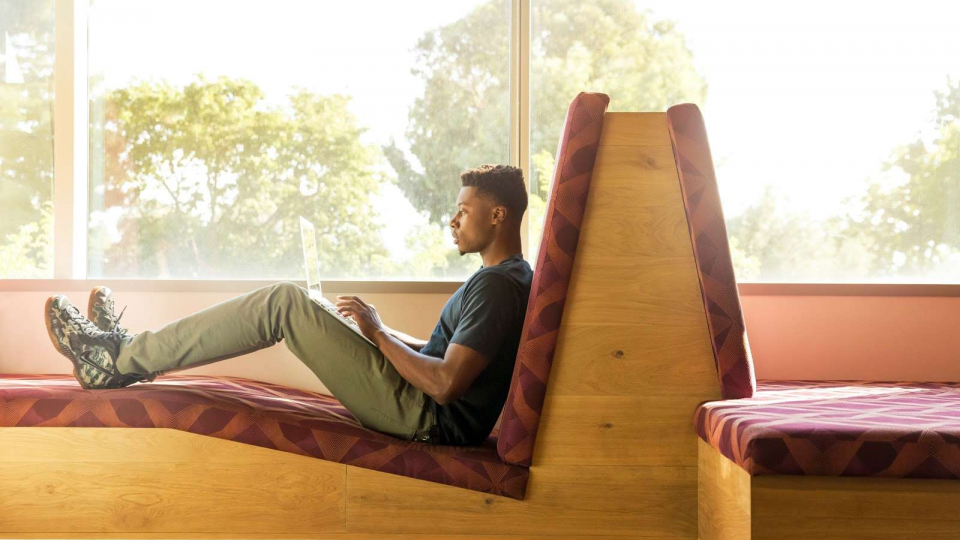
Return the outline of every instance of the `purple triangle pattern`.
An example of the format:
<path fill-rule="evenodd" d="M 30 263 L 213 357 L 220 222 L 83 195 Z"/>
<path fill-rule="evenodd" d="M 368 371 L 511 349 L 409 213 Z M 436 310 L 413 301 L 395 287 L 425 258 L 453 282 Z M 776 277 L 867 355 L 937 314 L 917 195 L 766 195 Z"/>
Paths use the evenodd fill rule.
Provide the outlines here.
<path fill-rule="evenodd" d="M 796 381 L 758 381 L 756 394 L 750 398 L 701 403 L 695 410 L 694 421 L 698 436 L 752 475 L 788 475 L 960 479 L 960 382 Z"/>
<path fill-rule="evenodd" d="M 598 150 L 604 115 L 610 98 L 602 93 L 579 93 L 569 107 L 560 138 L 552 187 L 547 204 L 543 232 L 511 385 L 503 411 L 497 447 L 498 453 L 504 462 L 527 467 L 531 465 L 534 445 L 541 416 L 547 382 L 551 367 L 591 181 L 592 173 Z"/>
<path fill-rule="evenodd" d="M 497 430 L 480 446 L 474 447 L 443 446 L 403 440 L 365 428 L 333 396 L 239 377 L 167 374 L 150 383 L 139 383 L 122 389 L 84 390 L 72 375 L 0 374 L 0 427 L 66 427 L 169 428 L 409 477 L 523 500 L 529 475 L 527 468 L 503 462 L 497 452 Z"/>
<path fill-rule="evenodd" d="M 715 173 L 702 115 L 695 104 L 684 104 L 671 107 L 666 112 L 694 254 L 723 399 L 750 398 L 756 390 L 756 379 L 734 273 Z"/>

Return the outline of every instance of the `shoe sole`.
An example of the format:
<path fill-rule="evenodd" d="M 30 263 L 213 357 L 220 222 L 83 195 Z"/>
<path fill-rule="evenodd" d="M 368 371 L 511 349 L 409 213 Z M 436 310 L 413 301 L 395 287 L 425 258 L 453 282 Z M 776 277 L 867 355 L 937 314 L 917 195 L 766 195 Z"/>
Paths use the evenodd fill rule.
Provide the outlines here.
<path fill-rule="evenodd" d="M 51 315 L 51 308 L 56 296 L 50 296 L 45 304 L 44 315 L 45 326 L 47 330 L 48 336 L 55 349 L 62 355 L 68 359 L 74 367 L 73 375 L 83 389 L 91 390 L 77 375 L 79 367 L 76 360 L 62 349 L 60 344 L 52 328 Z"/>

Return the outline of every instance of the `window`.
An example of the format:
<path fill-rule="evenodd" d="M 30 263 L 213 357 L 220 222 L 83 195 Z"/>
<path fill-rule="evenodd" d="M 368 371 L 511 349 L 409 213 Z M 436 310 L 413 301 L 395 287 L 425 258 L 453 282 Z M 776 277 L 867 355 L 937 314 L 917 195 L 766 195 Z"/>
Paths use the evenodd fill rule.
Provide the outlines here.
<path fill-rule="evenodd" d="M 298 215 L 308 216 L 317 226 L 324 276 L 364 280 L 460 280 L 481 266 L 479 255 L 459 256 L 447 229 L 463 170 L 484 163 L 524 164 L 531 190 L 526 259 L 535 262 L 560 128 L 569 102 L 582 89 L 611 95 L 610 111 L 661 111 L 678 102 L 696 102 L 706 117 L 737 275 L 740 282 L 829 282 L 960 283 L 960 69 L 954 59 L 960 38 L 951 25 L 960 13 L 960 4 L 944 0 L 885 2 L 866 8 L 857 3 L 679 2 L 664 0 L 428 0 L 412 4 L 379 0 L 334 3 L 308 1 L 6 0 L 0 3 L 0 140 L 0 278 L 301 279 Z M 58 148 L 55 186 L 53 124 L 77 125 Z"/>
<path fill-rule="evenodd" d="M 323 275 L 336 278 L 465 278 L 482 264 L 478 255 L 459 257 L 446 225 L 454 209 L 462 170 L 484 163 L 510 163 L 510 1 L 433 0 L 412 5 L 387 0 L 347 2 L 234 1 L 226 2 L 95 0 L 89 10 L 90 131 L 89 277 L 195 278 L 302 278 L 299 214 L 316 224 Z"/>
<path fill-rule="evenodd" d="M 0 227 L 0 278 L 52 278 L 53 226 L 53 134 L 52 130 L 54 13 L 52 1 L 22 0 L 4 0 L 0 5 L 0 206 L 4 209 Z"/>
<path fill-rule="evenodd" d="M 960 3 L 941 1 L 862 4 L 826 2 L 785 3 L 752 1 L 710 3 L 657 0 L 586 2 L 571 0 L 531 0 L 531 189 L 542 200 L 552 173 L 557 136 L 569 101 L 581 88 L 611 94 L 610 111 L 661 110 L 681 101 L 698 103 L 705 116 L 738 279 L 742 282 L 960 282 L 960 69 L 956 61 L 960 37 L 955 29 Z M 531 219 L 531 239 L 539 240 L 541 219 Z"/>

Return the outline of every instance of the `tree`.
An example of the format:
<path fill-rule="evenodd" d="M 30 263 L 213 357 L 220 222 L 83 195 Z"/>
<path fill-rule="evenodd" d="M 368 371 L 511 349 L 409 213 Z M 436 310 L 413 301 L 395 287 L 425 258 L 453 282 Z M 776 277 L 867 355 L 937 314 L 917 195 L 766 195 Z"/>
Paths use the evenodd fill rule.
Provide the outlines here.
<path fill-rule="evenodd" d="M 602 91 L 611 94 L 611 110 L 659 111 L 681 101 L 703 102 L 707 86 L 692 64 L 692 55 L 671 21 L 654 21 L 648 12 L 638 12 L 629 0 L 545 0 L 534 3 L 531 55 L 531 156 L 541 160 L 554 153 L 569 102 L 580 91 Z M 398 184 L 417 208 L 427 213 L 434 222 L 443 224 L 451 215 L 459 185 L 459 172 L 485 162 L 508 161 L 509 125 L 509 14 L 503 12 L 503 2 L 491 1 L 481 5 L 464 18 L 423 35 L 416 47 L 418 65 L 411 71 L 425 80 L 425 92 L 412 106 L 407 134 L 412 152 L 421 167 L 411 163 L 395 145 L 387 145 L 385 152 L 398 175 Z M 531 184 L 542 199 L 547 195 L 549 178 L 539 178 L 548 171 L 537 170 Z"/>
<path fill-rule="evenodd" d="M 933 276 L 937 269 L 944 280 L 955 281 L 960 270 L 960 82 L 948 81 L 945 91 L 934 93 L 936 101 L 935 122 L 939 136 L 929 144 L 920 138 L 895 150 L 891 158 L 884 166 L 885 171 L 901 172 L 907 180 L 902 184 L 886 189 L 878 182 L 873 183 L 861 199 L 864 217 L 850 216 L 851 232 L 867 238 L 876 257 L 874 274 L 889 276 Z"/>
<path fill-rule="evenodd" d="M 0 205 L 4 210 L 4 216 L 0 223 L 0 249 L 9 255 L 9 250 L 16 250 L 26 257 L 15 264 L 5 261 L 0 277 L 40 277 L 48 272 L 52 258 L 52 235 L 33 237 L 30 247 L 12 245 L 30 231 L 51 232 L 41 226 L 44 205 L 52 200 L 53 170 L 53 138 L 51 117 L 53 98 L 53 3 L 28 0 L 6 0 L 0 3 L 0 46 L 5 46 L 5 36 L 9 36 L 14 50 L 2 50 L 5 60 L 0 75 L 4 75 L 15 57 L 23 79 L 23 83 L 6 83 L 0 77 Z"/>
<path fill-rule="evenodd" d="M 736 216 L 726 220 L 732 259 L 738 281 L 785 282 L 819 281 L 824 282 L 861 281 L 868 272 L 873 256 L 859 238 L 849 234 L 847 221 L 839 217 L 817 220 L 803 213 L 789 211 L 782 197 L 778 197 L 774 187 L 768 183 L 760 200 Z"/>
<path fill-rule="evenodd" d="M 390 260 L 380 242 L 369 197 L 382 182 L 393 180 L 380 168 L 381 152 L 358 142 L 362 130 L 346 109 L 347 97 L 296 93 L 286 108 L 266 108 L 258 87 L 246 81 L 202 79 L 182 88 L 143 82 L 108 93 L 99 121 L 94 120 L 93 156 L 105 155 L 102 171 L 94 160 L 93 190 L 104 197 L 102 206 L 92 206 L 89 255 L 93 275 L 199 277 L 226 275 L 255 277 L 289 275 L 300 263 L 296 215 L 305 214 L 317 224 L 327 276 L 402 273 L 460 276 L 480 265 L 476 256 L 460 257 L 444 243 L 444 227 L 453 209 L 462 169 L 488 162 L 507 162 L 509 145 L 509 6 L 490 0 L 460 20 L 425 34 L 416 45 L 418 60 L 413 72 L 424 80 L 426 90 L 411 108 L 408 134 L 412 159 L 392 143 L 382 148 L 405 195 L 432 220 L 431 227 L 417 229 L 407 242 L 418 254 L 405 268 Z M 533 106 L 530 224 L 535 237 L 540 226 L 557 140 L 569 100 L 580 90 L 606 91 L 613 97 L 612 110 L 658 110 L 680 101 L 702 101 L 707 87 L 692 66 L 691 54 L 673 25 L 636 10 L 628 0 L 546 0 L 535 3 L 531 102 Z M 9 226 L 8 234 L 19 233 L 23 222 Z M 26 172 L 21 178 L 42 178 Z"/>
<path fill-rule="evenodd" d="M 46 201 L 41 206 L 39 219 L 20 226 L 17 232 L 6 235 L 6 241 L 0 244 L 0 276 L 27 278 L 41 278 L 48 277 L 48 269 L 52 267 L 52 257 L 51 240 L 53 232 L 53 201 Z"/>
<path fill-rule="evenodd" d="M 603 91 L 611 96 L 610 111 L 657 111 L 682 101 L 704 102 L 707 85 L 693 67 L 692 54 L 671 21 L 655 21 L 649 12 L 638 12 L 630 0 L 544 0 L 533 3 L 534 31 L 531 36 L 531 194 L 528 218 L 531 238 L 539 239 L 557 143 L 568 106 L 579 91 Z M 503 3 L 495 0 L 482 4 L 464 18 L 425 34 L 416 45 L 417 63 L 411 72 L 424 79 L 424 91 L 411 108 L 407 134 L 414 162 L 392 142 L 383 149 L 396 173 L 398 184 L 415 207 L 427 214 L 435 225 L 445 226 L 451 215 L 460 185 L 459 174 L 465 169 L 489 162 L 507 163 L 509 156 L 509 15 Z M 476 259 L 451 260 L 451 266 L 461 271 L 475 270 Z"/>
<path fill-rule="evenodd" d="M 334 277 L 376 274 L 388 257 L 380 240 L 369 195 L 377 192 L 382 179 L 376 169 L 379 151 L 358 141 L 362 130 L 347 109 L 348 96 L 321 96 L 300 90 L 290 95 L 287 107 L 266 107 L 262 91 L 253 82 L 223 78 L 208 82 L 201 74 L 197 81 L 180 88 L 168 84 L 145 82 L 111 91 L 105 100 L 104 136 L 105 160 L 104 184 L 106 207 L 122 207 L 115 232 L 106 224 L 93 229 L 93 237 L 121 236 L 103 252 L 105 275 L 157 277 L 208 277 L 215 276 L 256 277 L 297 276 L 302 265 L 298 215 L 304 215 L 316 225 L 324 276 Z"/>

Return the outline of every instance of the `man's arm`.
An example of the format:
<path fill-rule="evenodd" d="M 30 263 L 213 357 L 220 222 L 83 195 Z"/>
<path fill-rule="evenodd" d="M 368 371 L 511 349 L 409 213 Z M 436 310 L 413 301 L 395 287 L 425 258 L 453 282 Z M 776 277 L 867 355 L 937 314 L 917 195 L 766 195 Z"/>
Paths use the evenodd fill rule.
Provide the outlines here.
<path fill-rule="evenodd" d="M 456 400 L 466 392 L 474 380 L 486 367 L 490 361 L 486 356 L 468 347 L 458 344 L 449 344 L 443 360 L 411 351 L 403 342 L 381 329 L 374 334 L 373 340 L 387 359 L 391 362 L 403 378 L 422 391 L 428 394 L 440 405 L 446 405 Z"/>
<path fill-rule="evenodd" d="M 449 345 L 443 359 L 421 354 L 413 351 L 404 343 L 389 333 L 382 323 L 375 309 L 353 295 L 349 297 L 338 297 L 337 306 L 341 314 L 353 317 L 364 334 L 379 347 L 384 355 L 394 366 L 402 377 L 414 386 L 433 398 L 438 404 L 445 405 L 459 398 L 470 386 L 474 380 L 491 361 L 488 357 L 469 347 L 453 343 Z"/>
<path fill-rule="evenodd" d="M 422 350 L 426 346 L 427 342 L 426 340 L 419 339 L 391 328 L 386 325 L 383 325 L 384 330 L 389 334 L 395 337 L 405 345 L 411 349 L 418 352 Z"/>

